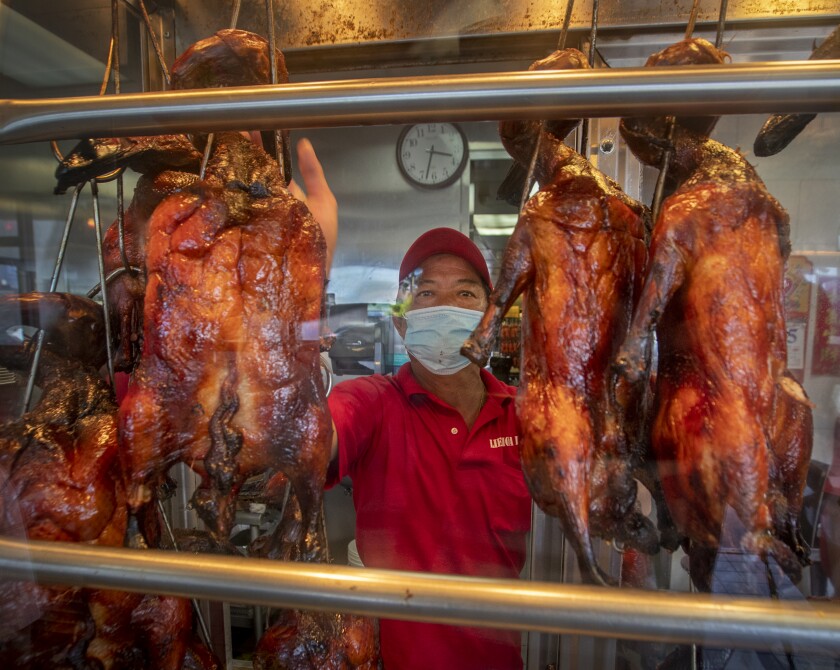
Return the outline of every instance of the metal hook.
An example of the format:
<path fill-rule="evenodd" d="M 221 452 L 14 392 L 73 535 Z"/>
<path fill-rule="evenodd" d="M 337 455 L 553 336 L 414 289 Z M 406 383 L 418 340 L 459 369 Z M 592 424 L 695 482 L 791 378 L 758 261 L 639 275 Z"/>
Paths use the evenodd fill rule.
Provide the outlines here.
<path fill-rule="evenodd" d="M 76 185 L 72 198 L 61 239 L 50 283 L 49 292 L 55 292 L 66 252 L 67 245 L 80 194 L 84 187 L 84 182 Z M 26 412 L 29 408 L 39 365 L 46 331 L 39 330 L 36 336 L 35 348 L 23 400 L 22 413 Z"/>
<path fill-rule="evenodd" d="M 98 187 L 95 180 L 91 180 L 91 193 L 93 202 L 95 231 L 97 252 L 97 258 L 100 281 L 100 286 L 106 286 L 106 282 L 102 244 L 102 239 L 98 191 Z M 113 388 L 114 380 L 114 359 L 111 340 L 111 331 L 110 316 L 107 292 L 105 289 L 101 291 L 106 342 L 107 365 L 109 380 Z"/>
<path fill-rule="evenodd" d="M 124 273 L 129 272 L 134 274 L 143 273 L 143 269 L 136 266 L 129 266 L 128 268 L 122 267 L 115 269 L 106 277 L 105 282 L 106 286 L 110 284 L 115 279 Z M 93 299 L 101 290 L 101 283 L 96 283 L 86 294 L 87 297 Z"/>
<path fill-rule="evenodd" d="M 160 66 L 168 88 L 171 82 L 170 74 L 166 66 L 162 51 L 155 32 L 152 27 L 150 18 L 145 5 L 144 0 L 138 0 L 147 33 L 151 41 L 159 62 Z"/>

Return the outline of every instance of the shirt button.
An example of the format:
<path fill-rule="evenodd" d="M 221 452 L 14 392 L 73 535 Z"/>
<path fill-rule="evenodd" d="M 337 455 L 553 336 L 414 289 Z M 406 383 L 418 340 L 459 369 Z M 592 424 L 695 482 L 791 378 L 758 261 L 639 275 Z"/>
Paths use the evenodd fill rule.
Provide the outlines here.
<path fill-rule="evenodd" d="M 458 429 L 457 427 L 453 427 L 452 429 L 451 427 L 451 434 L 456 435 L 458 434 Z"/>

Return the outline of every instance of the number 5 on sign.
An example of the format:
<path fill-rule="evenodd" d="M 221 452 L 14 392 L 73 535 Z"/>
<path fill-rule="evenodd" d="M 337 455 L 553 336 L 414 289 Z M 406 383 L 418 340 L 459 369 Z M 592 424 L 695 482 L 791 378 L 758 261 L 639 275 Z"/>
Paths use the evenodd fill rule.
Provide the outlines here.
<path fill-rule="evenodd" d="M 787 365 L 790 370 L 802 370 L 805 366 L 805 355 L 807 324 L 804 322 L 787 322 Z"/>

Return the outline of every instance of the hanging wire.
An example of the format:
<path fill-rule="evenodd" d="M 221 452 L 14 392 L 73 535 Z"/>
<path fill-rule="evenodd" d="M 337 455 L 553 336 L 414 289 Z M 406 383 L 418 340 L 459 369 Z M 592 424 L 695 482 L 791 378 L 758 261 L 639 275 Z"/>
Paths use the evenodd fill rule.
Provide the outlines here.
<path fill-rule="evenodd" d="M 207 136 L 206 142 L 199 173 L 199 178 L 204 181 L 207 165 L 211 156 L 215 139 L 215 134 L 210 132 Z M 240 10 L 240 0 L 235 0 L 234 7 L 230 25 L 231 29 L 235 29 L 238 22 L 238 18 Z M 275 66 L 273 58 L 272 61 L 272 71 L 275 72 Z"/>
<path fill-rule="evenodd" d="M 66 252 L 67 245 L 80 194 L 84 187 L 84 181 L 75 187 L 68 212 L 50 282 L 49 292 L 55 292 Z M 34 385 L 40 360 L 45 337 L 45 331 L 39 329 L 36 335 L 36 343 L 22 405 L 22 413 L 28 411 L 34 389 Z"/>
<path fill-rule="evenodd" d="M 598 24 L 599 0 L 593 0 L 591 26 L 589 38 L 588 61 L 591 68 L 594 68 L 595 62 L 595 54 Z M 589 133 L 590 121 L 588 118 L 584 118 L 581 124 L 580 141 L 580 148 L 579 152 L 584 158 L 588 158 L 589 150 Z"/>
<path fill-rule="evenodd" d="M 524 208 L 525 204 L 529 198 L 535 179 L 535 168 L 541 144 L 542 136 L 545 126 L 545 121 L 541 122 L 537 133 L 537 137 L 531 157 L 520 201 L 519 209 L 520 215 Z"/>
<path fill-rule="evenodd" d="M 274 5 L 273 0 L 265 0 L 268 28 L 270 70 L 271 76 L 271 84 L 275 86 L 278 82 L 278 77 L 275 54 L 276 44 L 274 13 Z M 279 167 L 281 177 L 284 183 L 288 182 L 287 175 L 287 167 L 285 164 L 283 140 L 282 131 L 278 129 L 273 130 L 275 145 L 275 157 Z"/>
<path fill-rule="evenodd" d="M 727 10 L 727 0 L 721 0 L 720 5 L 717 30 L 716 35 L 715 46 L 718 50 L 721 48 L 723 41 L 723 35 L 725 26 L 725 22 Z"/>
<path fill-rule="evenodd" d="M 685 39 L 689 39 L 692 37 L 695 26 L 696 20 L 699 13 L 699 0 L 694 0 L 692 8 L 687 25 L 685 33 Z"/>
<path fill-rule="evenodd" d="M 170 75 L 164 59 L 157 35 L 152 26 L 150 18 L 145 5 L 144 0 L 138 0 L 146 30 L 148 36 L 151 41 L 159 62 L 160 67 L 168 88 L 171 82 Z"/>
<path fill-rule="evenodd" d="M 120 95 L 120 52 L 118 0 L 111 0 L 112 27 L 111 25 L 112 34 L 113 72 L 114 84 L 114 93 Z"/>
<path fill-rule="evenodd" d="M 94 226 L 96 238 L 97 258 L 100 282 L 100 286 L 105 287 L 106 283 L 102 245 L 102 237 L 99 202 L 97 180 L 91 180 L 91 192 L 93 204 L 94 216 Z M 101 296 L 105 326 L 107 365 L 109 380 L 113 388 L 114 380 L 114 360 L 111 339 L 111 330 L 108 292 L 104 288 L 101 291 Z"/>
<path fill-rule="evenodd" d="M 99 93 L 99 97 L 105 94 L 113 70 L 115 73 L 115 90 L 119 93 L 119 47 L 117 22 L 118 18 L 116 0 L 112 0 L 112 33 L 109 44 L 105 70 Z M 84 187 L 84 181 L 75 187 L 55 262 L 50 284 L 49 292 L 55 292 L 66 252 L 67 243 L 81 192 Z M 22 412 L 27 411 L 30 405 L 44 342 L 45 334 L 43 330 L 38 330 L 35 349 L 23 401 Z M 103 183 L 118 177 L 118 196 L 122 195 L 122 183 L 121 176 L 124 169 L 118 168 L 110 173 L 98 177 L 91 181 L 93 194 L 96 182 Z M 105 316 L 106 340 L 109 363 L 109 371 L 113 381 L 113 365 L 110 350 L 110 326 L 106 312 Z M 52 152 L 57 161 L 62 162 L 64 157 L 56 141 L 50 141 Z M 127 268 L 121 229 L 120 251 Z M 98 239 L 98 254 L 101 258 L 101 240 Z M 95 198 L 96 215 L 98 216 L 98 199 Z M 100 237 L 97 221 L 97 238 Z"/>
<path fill-rule="evenodd" d="M 545 127 L 545 121 L 541 121 L 539 130 L 529 164 L 522 194 L 519 206 L 519 212 L 521 213 L 529 197 L 535 181 L 535 168 L 540 149 L 543 134 Z M 568 0 L 565 14 L 560 36 L 558 40 L 557 50 L 564 50 L 567 37 L 574 5 L 574 0 Z"/>
<path fill-rule="evenodd" d="M 240 9 L 241 4 L 241 0 L 234 0 L 234 7 L 231 20 L 230 28 L 235 29 L 237 25 Z"/>
<path fill-rule="evenodd" d="M 204 181 L 207 165 L 211 156 L 215 137 L 215 133 L 209 133 L 207 137 L 204 151 L 200 168 L 199 178 Z"/>
<path fill-rule="evenodd" d="M 125 247 L 124 210 L 124 185 L 121 173 L 117 181 L 117 218 L 118 240 L 119 252 L 123 267 L 127 271 L 131 272 L 131 267 L 128 260 Z"/>
<path fill-rule="evenodd" d="M 651 215 L 653 224 L 655 227 L 664 193 L 664 186 L 667 175 L 674 152 L 673 139 L 675 131 L 676 121 L 675 116 L 668 116 L 666 119 L 666 145 L 663 150 L 662 159 L 660 165 L 660 169 L 655 188 L 653 201 L 651 208 Z"/>
<path fill-rule="evenodd" d="M 111 76 L 111 72 L 113 67 L 114 55 L 116 43 L 113 34 L 110 40 L 105 72 L 103 78 L 99 94 L 100 96 L 104 95 L 107 88 L 108 82 Z"/>
<path fill-rule="evenodd" d="M 212 643 L 208 628 L 198 602 L 197 598 L 192 598 L 191 601 L 199 626 L 203 640 L 208 647 L 212 649 Z M 176 538 L 173 529 L 163 506 L 163 504 L 159 497 L 156 497 L 157 506 L 166 532 L 175 552 L 180 552 Z"/>
<path fill-rule="evenodd" d="M 574 0 L 568 0 L 566 7 L 566 10 L 560 37 L 558 41 L 557 49 L 560 50 L 564 49 L 567 37 L 574 5 Z"/>

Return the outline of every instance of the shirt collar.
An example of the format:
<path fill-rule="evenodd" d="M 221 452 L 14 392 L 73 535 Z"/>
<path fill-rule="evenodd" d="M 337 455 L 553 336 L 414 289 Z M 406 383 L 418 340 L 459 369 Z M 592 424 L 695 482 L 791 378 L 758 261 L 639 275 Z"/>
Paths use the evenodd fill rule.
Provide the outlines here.
<path fill-rule="evenodd" d="M 494 404 L 501 407 L 512 401 L 516 393 L 516 389 L 501 382 L 485 369 L 481 367 L 480 374 L 488 393 L 487 404 Z M 396 371 L 395 378 L 403 393 L 408 397 L 418 395 L 425 396 L 440 402 L 438 398 L 420 385 L 411 369 L 411 362 L 404 364 Z"/>

